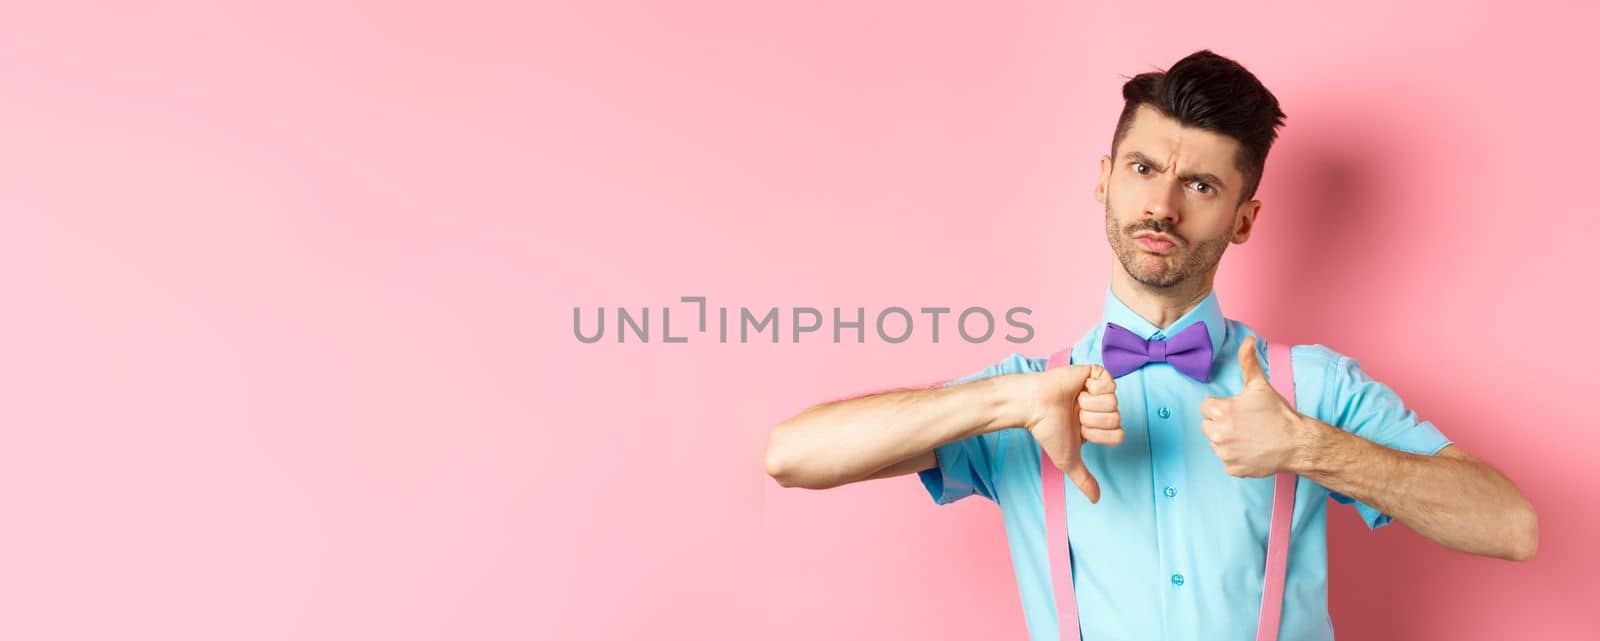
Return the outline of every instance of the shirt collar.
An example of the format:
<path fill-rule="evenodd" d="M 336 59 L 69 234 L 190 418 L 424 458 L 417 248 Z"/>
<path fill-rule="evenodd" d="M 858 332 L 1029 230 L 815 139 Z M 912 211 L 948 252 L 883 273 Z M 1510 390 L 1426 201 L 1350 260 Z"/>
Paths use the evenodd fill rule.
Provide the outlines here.
<path fill-rule="evenodd" d="M 1133 311 L 1116 296 L 1108 284 L 1102 317 L 1098 331 L 1103 333 L 1106 323 L 1114 323 L 1131 331 L 1146 340 L 1170 338 L 1197 322 L 1204 321 L 1212 344 L 1214 357 L 1221 353 L 1226 335 L 1226 325 L 1214 289 L 1194 307 L 1166 328 L 1157 327 Z"/>

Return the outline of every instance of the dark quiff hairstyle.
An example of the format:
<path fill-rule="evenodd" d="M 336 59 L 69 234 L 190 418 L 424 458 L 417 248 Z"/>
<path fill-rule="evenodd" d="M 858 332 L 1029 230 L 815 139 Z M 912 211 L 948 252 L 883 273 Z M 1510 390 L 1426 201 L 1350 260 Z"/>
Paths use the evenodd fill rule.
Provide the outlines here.
<path fill-rule="evenodd" d="M 1259 184 L 1268 153 L 1286 116 L 1280 109 L 1278 101 L 1255 76 L 1235 61 L 1206 50 L 1200 50 L 1185 57 L 1164 71 L 1147 72 L 1132 77 L 1121 87 L 1125 103 L 1113 137 L 1112 154 L 1115 160 L 1118 146 L 1131 125 L 1139 105 L 1147 105 L 1187 127 L 1202 129 L 1231 137 L 1241 144 L 1234 164 L 1244 176 L 1244 184 L 1238 202 L 1242 204 L 1253 197 Z"/>

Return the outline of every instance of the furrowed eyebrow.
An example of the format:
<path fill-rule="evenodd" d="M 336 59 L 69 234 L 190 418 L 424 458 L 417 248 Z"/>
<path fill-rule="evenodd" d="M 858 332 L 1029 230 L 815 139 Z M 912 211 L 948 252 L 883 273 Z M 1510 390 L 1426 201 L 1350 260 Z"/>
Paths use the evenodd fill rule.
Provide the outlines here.
<path fill-rule="evenodd" d="M 1213 174 L 1202 172 L 1184 174 L 1179 178 L 1185 181 L 1199 181 L 1208 183 L 1220 190 L 1226 190 L 1227 184 Z M 1139 151 L 1130 151 L 1123 155 L 1124 162 L 1136 162 L 1149 166 L 1157 172 L 1165 171 L 1164 167 Z"/>

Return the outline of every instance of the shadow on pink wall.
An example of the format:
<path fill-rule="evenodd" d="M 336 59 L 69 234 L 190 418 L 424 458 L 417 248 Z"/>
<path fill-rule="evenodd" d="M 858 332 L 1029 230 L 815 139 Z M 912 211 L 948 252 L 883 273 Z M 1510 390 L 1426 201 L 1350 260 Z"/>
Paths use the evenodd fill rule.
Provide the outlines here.
<path fill-rule="evenodd" d="M 1511 344 L 1522 333 L 1497 292 L 1505 288 L 1541 287 L 1529 269 L 1486 287 L 1476 272 L 1495 269 L 1497 257 L 1456 248 L 1495 246 L 1495 225 L 1515 224 L 1515 211 L 1489 225 L 1453 227 L 1446 212 L 1411 215 L 1415 208 L 1440 206 L 1419 201 L 1407 183 L 1416 162 L 1448 167 L 1455 159 L 1375 109 L 1342 108 L 1306 113 L 1290 123 L 1297 131 L 1274 152 L 1268 168 L 1273 189 L 1262 210 L 1257 233 L 1271 239 L 1254 243 L 1243 263 L 1256 263 L 1247 291 L 1255 306 L 1240 317 L 1269 336 L 1297 343 L 1322 343 L 1361 362 L 1368 373 L 1398 391 L 1409 407 L 1459 445 L 1508 475 L 1530 499 L 1541 516 L 1541 550 L 1533 561 L 1523 564 L 1461 553 L 1443 547 L 1397 523 L 1371 532 L 1351 507 L 1329 502 L 1330 612 L 1340 639 L 1474 638 L 1473 629 L 1501 616 L 1526 620 L 1529 638 L 1568 638 L 1576 630 L 1595 629 L 1600 616 L 1568 606 L 1590 590 L 1590 579 L 1564 558 L 1579 546 L 1578 533 L 1588 526 L 1571 508 L 1584 503 L 1577 471 L 1541 464 L 1539 449 L 1554 446 L 1572 415 L 1555 404 L 1521 403 L 1485 377 L 1561 367 L 1558 353 L 1516 352 Z M 1556 379 L 1555 384 L 1577 388 L 1581 380 Z M 1518 604 L 1511 612 L 1495 606 L 1508 601 Z M 1549 398 L 1526 401 L 1550 401 L 1562 392 L 1548 388 Z"/>

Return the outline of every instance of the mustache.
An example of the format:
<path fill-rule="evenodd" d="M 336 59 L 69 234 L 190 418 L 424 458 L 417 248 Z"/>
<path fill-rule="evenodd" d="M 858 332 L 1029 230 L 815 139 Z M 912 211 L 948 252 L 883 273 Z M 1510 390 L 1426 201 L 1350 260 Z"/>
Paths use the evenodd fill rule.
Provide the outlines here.
<path fill-rule="evenodd" d="M 1166 219 L 1144 219 L 1125 228 L 1125 234 L 1130 237 L 1135 234 L 1142 231 L 1149 231 L 1167 235 L 1180 245 L 1188 245 L 1187 240 L 1174 232 L 1174 226 Z"/>

